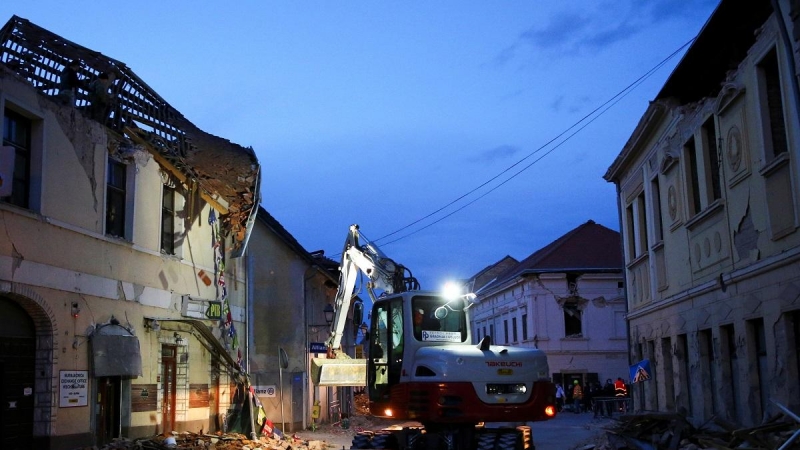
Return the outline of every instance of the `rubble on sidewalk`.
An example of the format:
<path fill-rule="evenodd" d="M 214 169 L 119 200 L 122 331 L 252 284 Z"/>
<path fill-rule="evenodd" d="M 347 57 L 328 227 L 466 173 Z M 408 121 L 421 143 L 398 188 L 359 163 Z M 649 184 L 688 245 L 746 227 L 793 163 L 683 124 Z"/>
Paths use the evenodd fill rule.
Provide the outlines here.
<path fill-rule="evenodd" d="M 593 443 L 583 446 L 580 450 L 620 450 L 624 449 L 647 450 L 681 450 L 714 449 L 724 450 L 737 449 L 758 449 L 771 450 L 778 449 L 800 429 L 800 425 L 790 417 L 780 414 L 760 426 L 743 428 L 716 418 L 696 429 L 682 414 L 654 412 L 619 416 L 613 425 Z M 800 443 L 794 442 L 790 448 L 800 448 Z"/>
<path fill-rule="evenodd" d="M 103 447 L 84 447 L 79 450 L 169 450 L 173 449 L 192 450 L 324 450 L 330 447 L 325 441 L 314 440 L 306 441 L 295 436 L 271 437 L 263 437 L 256 439 L 250 439 L 243 434 L 233 433 L 202 434 L 187 432 L 179 433 L 175 432 L 168 436 L 156 436 L 136 439 L 118 438 Z"/>

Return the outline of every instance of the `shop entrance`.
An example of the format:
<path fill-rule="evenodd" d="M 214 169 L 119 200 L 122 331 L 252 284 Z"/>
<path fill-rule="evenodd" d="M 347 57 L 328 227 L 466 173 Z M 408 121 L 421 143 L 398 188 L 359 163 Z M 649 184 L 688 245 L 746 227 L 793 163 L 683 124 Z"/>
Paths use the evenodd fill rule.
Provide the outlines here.
<path fill-rule="evenodd" d="M 32 449 L 33 437 L 35 357 L 36 346 L 35 327 L 29 315 L 15 302 L 0 297 L 0 317 L 4 317 L 4 323 L 0 330 L 0 449 Z"/>
<path fill-rule="evenodd" d="M 110 443 L 114 438 L 121 437 L 121 419 L 120 415 L 121 405 L 121 381 L 120 377 L 102 377 L 97 379 L 97 409 L 96 422 L 98 445 L 102 445 Z"/>

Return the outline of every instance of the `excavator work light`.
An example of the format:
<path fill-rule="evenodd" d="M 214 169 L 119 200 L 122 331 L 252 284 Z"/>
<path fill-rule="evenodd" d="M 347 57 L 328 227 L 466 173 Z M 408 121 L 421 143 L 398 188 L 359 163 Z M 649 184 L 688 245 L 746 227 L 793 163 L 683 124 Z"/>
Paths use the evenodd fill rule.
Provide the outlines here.
<path fill-rule="evenodd" d="M 553 406 L 552 405 L 548 405 L 545 409 L 545 415 L 548 417 L 554 417 L 556 413 L 556 408 Z"/>

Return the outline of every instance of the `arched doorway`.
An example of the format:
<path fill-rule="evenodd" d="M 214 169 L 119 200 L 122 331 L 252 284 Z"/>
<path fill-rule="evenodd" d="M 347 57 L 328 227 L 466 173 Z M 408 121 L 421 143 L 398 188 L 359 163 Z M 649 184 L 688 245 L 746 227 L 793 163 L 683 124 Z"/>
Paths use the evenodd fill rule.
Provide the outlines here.
<path fill-rule="evenodd" d="M 33 449 L 34 414 L 35 400 L 36 327 L 29 314 L 16 302 L 0 295 L 0 315 L 3 319 L 3 325 L 0 329 L 0 446 L 4 449 Z"/>

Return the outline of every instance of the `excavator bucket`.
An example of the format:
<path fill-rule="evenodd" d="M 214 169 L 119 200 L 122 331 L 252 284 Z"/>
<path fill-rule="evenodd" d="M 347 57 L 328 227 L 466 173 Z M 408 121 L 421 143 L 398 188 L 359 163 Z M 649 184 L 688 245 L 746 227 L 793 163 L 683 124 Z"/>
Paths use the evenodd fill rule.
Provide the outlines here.
<path fill-rule="evenodd" d="M 365 386 L 367 377 L 366 375 L 367 359 L 335 359 L 313 358 L 311 361 L 311 372 L 312 382 L 318 386 Z"/>

